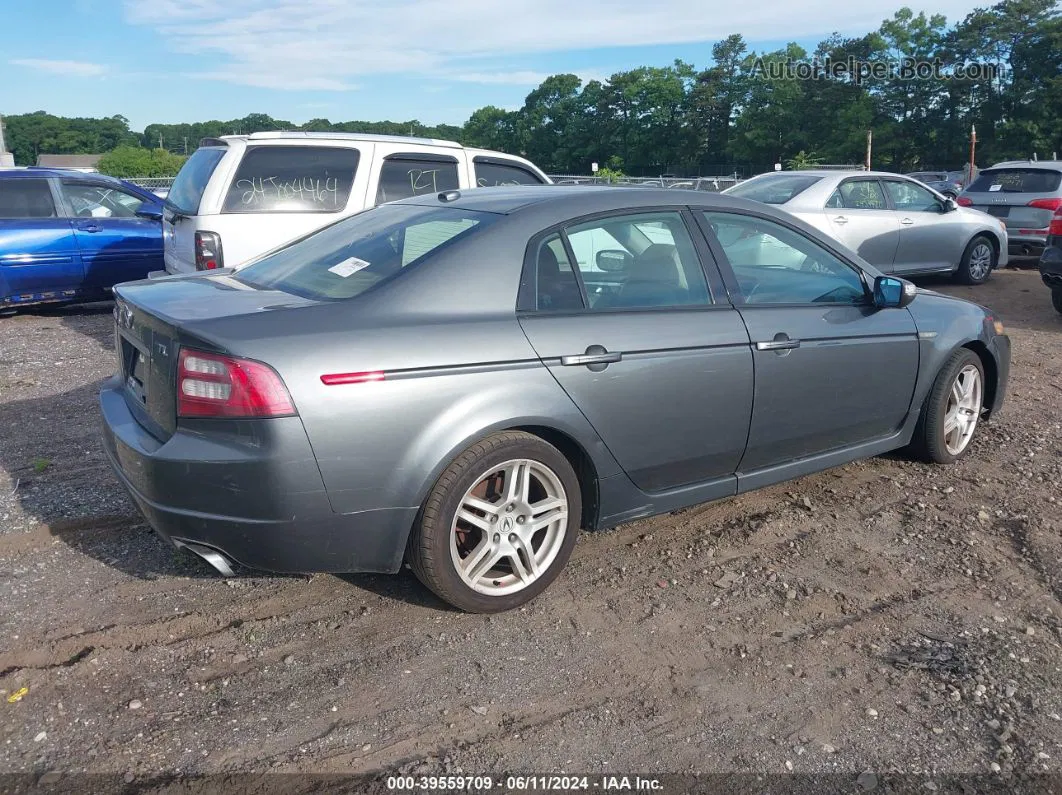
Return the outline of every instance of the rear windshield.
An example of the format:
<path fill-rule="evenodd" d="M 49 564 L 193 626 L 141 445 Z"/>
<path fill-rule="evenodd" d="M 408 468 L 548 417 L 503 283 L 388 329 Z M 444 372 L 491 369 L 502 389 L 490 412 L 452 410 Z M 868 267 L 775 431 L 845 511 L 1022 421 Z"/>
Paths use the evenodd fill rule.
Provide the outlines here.
<path fill-rule="evenodd" d="M 198 148 L 182 166 L 167 194 L 166 203 L 171 208 L 187 214 L 196 214 L 208 182 L 217 165 L 224 156 L 226 149 L 218 147 Z"/>
<path fill-rule="evenodd" d="M 346 207 L 359 161 L 359 150 L 347 147 L 274 146 L 258 146 L 247 149 L 224 199 L 223 213 L 299 212 L 338 212 Z"/>
<path fill-rule="evenodd" d="M 374 286 L 427 261 L 434 255 L 492 223 L 501 216 L 456 208 L 427 207 L 420 205 L 385 204 L 339 221 L 262 258 L 237 272 L 234 277 L 253 286 L 280 290 L 315 300 L 339 300 L 353 298 Z"/>
<path fill-rule="evenodd" d="M 737 196 L 758 201 L 769 204 L 784 204 L 792 199 L 812 185 L 820 181 L 821 177 L 815 176 L 792 174 L 787 175 L 781 174 L 751 180 L 745 183 L 741 183 L 727 191 L 728 195 Z"/>
<path fill-rule="evenodd" d="M 982 171 L 968 188 L 968 192 L 991 192 L 1039 194 L 1056 192 L 1062 183 L 1062 172 L 1052 170 L 1028 168 L 1008 168 Z"/>

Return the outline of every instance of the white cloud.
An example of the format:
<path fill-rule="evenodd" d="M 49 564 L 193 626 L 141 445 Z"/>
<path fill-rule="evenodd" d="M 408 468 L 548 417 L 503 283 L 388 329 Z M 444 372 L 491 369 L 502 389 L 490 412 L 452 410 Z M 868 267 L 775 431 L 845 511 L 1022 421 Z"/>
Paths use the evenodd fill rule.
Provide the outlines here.
<path fill-rule="evenodd" d="M 126 17 L 131 23 L 148 27 L 160 34 L 174 51 L 207 59 L 212 68 L 196 76 L 250 85 L 301 90 L 349 90 L 351 78 L 371 74 L 415 74 L 467 82 L 532 85 L 550 69 L 545 52 L 717 41 L 738 31 L 750 42 L 824 37 L 832 32 L 861 35 L 874 29 L 906 3 L 902 0 L 883 3 L 839 3 L 835 0 L 761 0 L 757 3 L 723 6 L 698 0 L 581 0 L 393 0 L 385 5 L 373 0 L 161 0 L 126 0 Z M 969 0 L 927 0 L 922 4 L 927 13 L 945 13 L 953 22 L 970 12 Z M 505 70 L 506 59 L 538 55 L 539 69 L 523 71 Z"/>
<path fill-rule="evenodd" d="M 86 62 L 63 60 L 35 59 L 12 59 L 9 63 L 42 72 L 67 77 L 98 77 L 107 73 L 108 69 L 104 65 Z"/>

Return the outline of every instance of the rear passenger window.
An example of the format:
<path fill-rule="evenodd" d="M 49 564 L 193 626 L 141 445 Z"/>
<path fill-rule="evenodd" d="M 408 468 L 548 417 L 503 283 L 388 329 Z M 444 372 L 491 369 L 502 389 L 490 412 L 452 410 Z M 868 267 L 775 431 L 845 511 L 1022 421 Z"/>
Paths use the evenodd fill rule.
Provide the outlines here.
<path fill-rule="evenodd" d="M 15 219 L 38 218 L 50 218 L 56 216 L 55 206 L 47 181 L 43 179 L 0 179 L 0 218 Z"/>
<path fill-rule="evenodd" d="M 223 205 L 223 213 L 298 212 L 338 212 L 346 207 L 359 160 L 359 150 L 346 147 L 259 146 L 247 149 L 230 186 Z"/>
<path fill-rule="evenodd" d="M 376 203 L 381 204 L 423 194 L 431 194 L 459 188 L 458 166 L 455 158 L 442 156 L 436 157 L 419 154 L 397 154 L 386 157 L 381 167 Z"/>
<path fill-rule="evenodd" d="M 544 184 L 543 180 L 519 164 L 494 160 L 481 159 L 477 158 L 475 164 L 476 186 L 481 187 L 532 184 Z"/>

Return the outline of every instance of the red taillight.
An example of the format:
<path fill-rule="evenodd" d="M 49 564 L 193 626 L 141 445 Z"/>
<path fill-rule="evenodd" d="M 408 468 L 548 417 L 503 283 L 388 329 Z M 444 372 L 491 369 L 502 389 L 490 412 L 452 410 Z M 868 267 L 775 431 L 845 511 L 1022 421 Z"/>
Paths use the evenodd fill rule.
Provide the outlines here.
<path fill-rule="evenodd" d="M 1047 234 L 1054 237 L 1062 237 L 1062 209 L 1060 209 L 1055 211 L 1055 215 L 1053 217 Z"/>
<path fill-rule="evenodd" d="M 321 376 L 321 381 L 326 385 L 338 385 L 364 383 L 380 381 L 385 380 L 385 373 L 381 371 L 368 371 L 362 372 L 325 374 Z"/>
<path fill-rule="evenodd" d="M 194 237 L 196 270 L 209 270 L 223 268 L 223 255 L 220 236 L 216 233 L 207 231 L 196 231 Z"/>
<path fill-rule="evenodd" d="M 970 198 L 966 197 L 960 197 L 956 200 L 958 205 L 962 206 L 967 207 L 973 206 L 973 202 Z"/>
<path fill-rule="evenodd" d="M 177 385 L 178 402 L 177 411 L 178 417 L 275 417 L 296 415 L 295 408 L 283 381 L 273 369 L 263 363 L 181 348 L 178 362 Z"/>
<path fill-rule="evenodd" d="M 1042 209 L 1049 210 L 1056 213 L 1062 208 L 1062 198 L 1049 198 L 1047 199 L 1039 199 L 1029 202 L 1027 206 Z"/>

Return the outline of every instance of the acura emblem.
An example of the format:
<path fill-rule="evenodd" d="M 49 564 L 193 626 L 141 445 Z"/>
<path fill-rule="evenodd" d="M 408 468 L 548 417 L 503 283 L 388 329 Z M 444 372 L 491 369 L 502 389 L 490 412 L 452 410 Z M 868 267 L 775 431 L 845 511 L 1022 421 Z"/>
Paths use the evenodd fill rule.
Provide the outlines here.
<path fill-rule="evenodd" d="M 116 303 L 114 311 L 116 321 L 119 327 L 127 329 L 132 329 L 133 325 L 133 311 L 127 304 L 121 303 Z"/>

